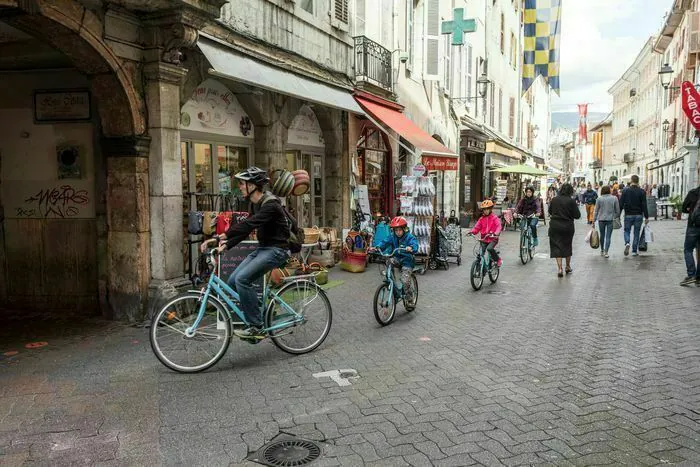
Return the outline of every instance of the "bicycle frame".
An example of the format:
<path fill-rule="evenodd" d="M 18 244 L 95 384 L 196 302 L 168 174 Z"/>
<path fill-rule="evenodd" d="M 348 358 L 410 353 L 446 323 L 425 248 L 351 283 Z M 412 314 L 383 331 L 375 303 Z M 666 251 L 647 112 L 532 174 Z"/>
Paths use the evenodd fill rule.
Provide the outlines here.
<path fill-rule="evenodd" d="M 207 303 L 212 291 L 216 294 L 217 298 L 224 301 L 228 320 L 232 319 L 231 310 L 246 325 L 250 324 L 246 319 L 239 307 L 235 304 L 234 300 L 239 301 L 240 297 L 226 282 L 219 277 L 220 265 L 217 261 L 216 266 L 217 271 L 211 273 L 207 286 L 204 290 L 202 297 L 198 315 L 193 325 L 185 330 L 186 337 L 192 337 L 204 316 Z M 264 280 L 263 293 L 261 311 L 262 314 L 268 305 L 275 299 L 286 311 L 290 313 L 294 319 L 263 329 L 268 332 L 287 327 L 292 324 L 303 321 L 303 316 L 298 313 L 276 294 L 271 292 L 266 280 Z M 295 280 L 303 279 L 303 276 L 296 276 Z"/>

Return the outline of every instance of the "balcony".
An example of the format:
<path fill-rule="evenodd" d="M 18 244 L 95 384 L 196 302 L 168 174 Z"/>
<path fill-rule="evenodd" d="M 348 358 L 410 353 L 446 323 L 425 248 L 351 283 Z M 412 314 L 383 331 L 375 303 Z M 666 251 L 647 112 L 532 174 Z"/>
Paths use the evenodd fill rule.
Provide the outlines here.
<path fill-rule="evenodd" d="M 389 92 L 393 92 L 392 68 L 392 55 L 390 51 L 379 44 L 364 36 L 354 37 L 355 49 L 355 81 L 358 83 L 368 83 L 379 87 Z"/>

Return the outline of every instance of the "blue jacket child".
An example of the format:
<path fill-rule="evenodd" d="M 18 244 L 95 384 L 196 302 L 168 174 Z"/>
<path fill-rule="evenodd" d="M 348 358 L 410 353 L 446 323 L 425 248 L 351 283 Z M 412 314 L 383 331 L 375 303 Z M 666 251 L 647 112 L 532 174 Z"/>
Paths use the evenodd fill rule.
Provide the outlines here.
<path fill-rule="evenodd" d="M 388 254 L 397 248 L 404 248 L 411 247 L 413 252 L 401 251 L 396 252 L 396 257 L 403 268 L 413 268 L 415 264 L 414 254 L 419 249 L 419 243 L 415 236 L 409 232 L 406 225 L 395 227 L 393 227 L 396 222 L 392 221 L 392 232 L 388 237 L 376 246 L 379 250 Z M 401 236 L 397 235 L 397 231 L 402 232 Z"/>

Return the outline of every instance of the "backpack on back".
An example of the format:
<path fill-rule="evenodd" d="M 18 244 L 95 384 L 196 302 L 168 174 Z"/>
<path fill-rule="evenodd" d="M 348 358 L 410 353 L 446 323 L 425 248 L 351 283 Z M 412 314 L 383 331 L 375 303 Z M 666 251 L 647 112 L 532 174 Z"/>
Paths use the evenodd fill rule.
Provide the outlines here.
<path fill-rule="evenodd" d="M 304 241 L 304 230 L 300 228 L 296 219 L 292 216 L 284 205 L 281 205 L 290 229 L 290 234 L 288 242 L 291 253 L 300 253 Z M 261 206 L 268 202 L 278 198 L 271 194 L 266 193 L 262 199 Z"/>

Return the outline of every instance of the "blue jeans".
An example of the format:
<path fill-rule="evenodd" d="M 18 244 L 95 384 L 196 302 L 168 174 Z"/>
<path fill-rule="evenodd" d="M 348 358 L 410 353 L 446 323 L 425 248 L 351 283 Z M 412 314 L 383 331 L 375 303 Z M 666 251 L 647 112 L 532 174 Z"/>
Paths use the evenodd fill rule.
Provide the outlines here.
<path fill-rule="evenodd" d="M 613 228 L 613 221 L 604 221 L 598 220 L 599 227 L 601 240 L 601 249 L 605 252 L 609 251 L 611 240 Z"/>
<path fill-rule="evenodd" d="M 254 283 L 268 272 L 283 265 L 289 257 L 288 253 L 285 249 L 274 247 L 260 247 L 251 253 L 234 271 L 226 282 L 239 294 L 241 309 L 249 325 L 261 328 L 264 327 L 261 310 L 259 305 L 258 298 Z"/>
<path fill-rule="evenodd" d="M 641 231 L 643 220 L 643 215 L 625 215 L 624 220 L 624 239 L 626 245 L 631 243 L 633 252 L 637 252 L 638 248 Z M 633 226 L 634 228 L 634 238 L 632 243 L 630 241 L 630 234 Z"/>
<path fill-rule="evenodd" d="M 687 275 L 690 277 L 698 277 L 697 273 L 698 273 L 693 250 L 696 249 L 700 252 L 700 227 L 694 227 L 688 226 L 686 232 L 684 246 L 684 255 L 687 271 Z"/>
<path fill-rule="evenodd" d="M 532 218 L 530 221 L 530 225 L 532 233 L 532 237 L 535 238 L 537 238 L 537 231 L 538 219 L 536 218 Z"/>

